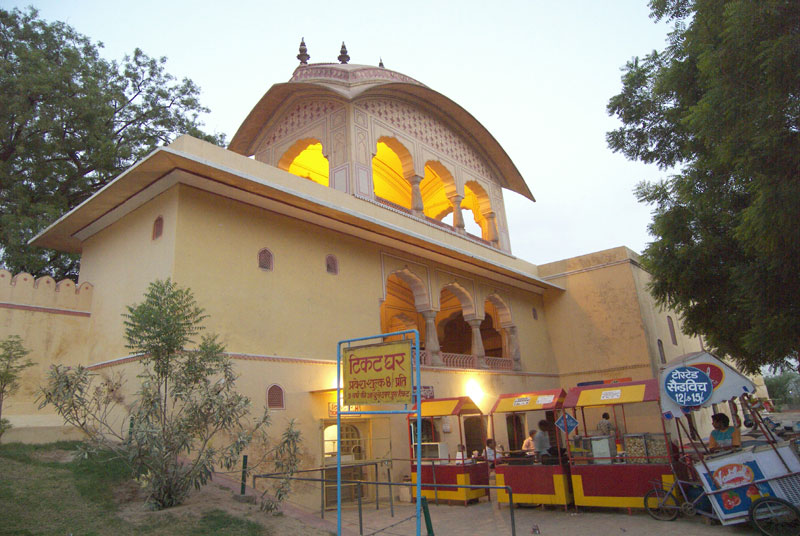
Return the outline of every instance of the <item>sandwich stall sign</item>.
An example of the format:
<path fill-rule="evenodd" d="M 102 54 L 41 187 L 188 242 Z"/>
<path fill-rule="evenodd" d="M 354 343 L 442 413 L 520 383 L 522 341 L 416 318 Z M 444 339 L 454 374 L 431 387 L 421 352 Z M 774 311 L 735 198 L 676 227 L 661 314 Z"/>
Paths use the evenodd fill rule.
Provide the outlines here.
<path fill-rule="evenodd" d="M 724 402 L 755 391 L 754 383 L 737 371 L 708 352 L 694 352 L 680 357 L 670 362 L 662 371 L 660 377 L 661 407 L 664 417 L 668 419 L 680 416 L 694 408 Z"/>

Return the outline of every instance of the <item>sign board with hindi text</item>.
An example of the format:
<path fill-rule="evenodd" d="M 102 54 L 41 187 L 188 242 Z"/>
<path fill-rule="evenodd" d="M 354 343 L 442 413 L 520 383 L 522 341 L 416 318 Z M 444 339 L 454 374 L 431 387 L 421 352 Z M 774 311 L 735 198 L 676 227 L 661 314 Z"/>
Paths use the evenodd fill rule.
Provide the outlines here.
<path fill-rule="evenodd" d="M 356 347 L 342 348 L 343 357 L 342 361 L 343 377 L 343 405 L 373 404 L 410 404 L 412 400 L 412 347 L 410 339 Z"/>

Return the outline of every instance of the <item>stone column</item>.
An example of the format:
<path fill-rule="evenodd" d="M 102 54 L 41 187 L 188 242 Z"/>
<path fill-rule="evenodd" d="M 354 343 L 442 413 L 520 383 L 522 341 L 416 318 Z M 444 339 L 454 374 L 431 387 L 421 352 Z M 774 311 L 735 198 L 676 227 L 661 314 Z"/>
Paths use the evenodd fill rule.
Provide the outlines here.
<path fill-rule="evenodd" d="M 463 196 L 457 193 L 449 197 L 449 199 L 453 207 L 453 225 L 457 233 L 462 234 L 466 234 L 464 219 L 461 207 L 461 203 L 463 200 Z"/>
<path fill-rule="evenodd" d="M 470 326 L 472 330 L 472 340 L 471 353 L 477 356 L 477 363 L 478 367 L 484 369 L 488 368 L 485 357 L 485 350 L 482 341 L 480 327 L 482 319 L 471 319 L 466 321 Z"/>
<path fill-rule="evenodd" d="M 517 326 L 513 325 L 505 326 L 505 330 L 508 335 L 508 347 L 509 355 L 513 361 L 513 370 L 517 371 L 522 370 L 521 363 L 521 355 L 519 343 Z"/>
<path fill-rule="evenodd" d="M 442 366 L 444 363 L 441 357 L 440 347 L 435 322 L 437 311 L 431 310 L 423 311 L 421 313 L 425 320 L 426 330 L 426 350 L 430 359 L 430 364 L 437 366 Z"/>
<path fill-rule="evenodd" d="M 411 185 L 412 191 L 411 207 L 413 214 L 420 217 L 424 217 L 424 208 L 422 196 L 420 188 L 420 184 L 423 178 L 417 175 L 414 175 L 408 179 Z"/>
<path fill-rule="evenodd" d="M 488 234 L 487 238 L 496 248 L 499 243 L 499 239 L 496 220 L 496 214 L 491 211 L 483 214 L 487 221 L 487 228 Z"/>

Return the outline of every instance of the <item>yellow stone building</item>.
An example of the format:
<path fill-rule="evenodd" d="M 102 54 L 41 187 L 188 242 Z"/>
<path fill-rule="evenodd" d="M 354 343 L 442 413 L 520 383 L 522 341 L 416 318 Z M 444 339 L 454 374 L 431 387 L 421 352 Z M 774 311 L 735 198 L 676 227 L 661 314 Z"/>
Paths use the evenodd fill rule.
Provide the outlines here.
<path fill-rule="evenodd" d="M 506 188 L 534 200 L 519 171 L 492 135 L 460 105 L 408 76 L 380 67 L 346 64 L 306 64 L 302 61 L 289 81 L 271 87 L 246 118 L 226 150 L 185 135 L 149 155 L 35 238 L 32 245 L 82 254 L 79 284 L 0 271 L 0 337 L 19 333 L 38 365 L 25 372 L 22 391 L 5 403 L 4 413 L 15 426 L 2 440 L 44 441 L 73 435 L 54 414 L 36 410 L 35 393 L 49 364 L 89 365 L 100 374 L 119 372 L 135 382 L 137 359 L 124 348 L 122 316 L 126 305 L 139 302 L 150 281 L 169 277 L 191 289 L 208 314 L 207 330 L 220 334 L 238 369 L 240 390 L 258 405 L 270 406 L 276 427 L 295 417 L 305 438 L 305 466 L 321 467 L 335 448 L 335 418 L 332 408 L 337 341 L 410 328 L 419 329 L 423 348 L 422 382 L 437 398 L 469 395 L 486 415 L 499 394 L 575 386 L 577 382 L 624 377 L 640 379 L 656 377 L 660 363 L 702 348 L 699 340 L 682 335 L 676 314 L 659 310 L 646 290 L 648 276 L 639 265 L 635 253 L 623 247 L 538 266 L 512 256 L 502 190 Z M 408 431 L 403 417 L 347 417 L 341 434 L 355 459 L 408 458 Z M 435 436 L 454 457 L 458 436 L 455 420 L 437 419 Z M 464 420 L 469 450 L 489 427 L 485 416 Z M 495 422 L 498 444 L 512 446 L 511 434 L 534 423 Z M 313 504 L 320 492 L 309 491 L 298 498 Z M 409 473 L 407 465 L 395 464 L 393 478 Z"/>

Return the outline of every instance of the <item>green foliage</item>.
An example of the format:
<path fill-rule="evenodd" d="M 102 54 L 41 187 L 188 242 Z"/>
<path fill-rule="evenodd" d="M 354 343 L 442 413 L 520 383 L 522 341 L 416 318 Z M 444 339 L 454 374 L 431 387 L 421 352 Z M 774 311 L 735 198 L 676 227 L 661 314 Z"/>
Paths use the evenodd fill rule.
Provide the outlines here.
<path fill-rule="evenodd" d="M 194 487 L 198 489 L 207 483 L 216 465 L 231 470 L 254 439 L 261 445 L 270 444 L 265 432 L 270 423 L 266 411 L 251 423 L 247 420 L 252 410 L 249 399 L 235 391 L 236 378 L 231 361 L 224 353 L 224 348 L 213 335 L 203 335 L 196 348 L 188 348 L 202 329 L 200 323 L 206 317 L 189 290 L 180 288 L 171 280 L 152 282 L 142 303 L 129 307 L 124 317 L 128 347 L 142 354 L 143 372 L 139 375 L 140 387 L 133 402 L 127 405 L 122 395 L 122 379 L 118 377 L 101 378 L 82 367 L 74 369 L 57 365 L 51 368 L 47 385 L 43 388 L 41 406 L 52 405 L 67 423 L 77 426 L 87 434 L 86 451 L 111 450 L 128 462 L 134 474 L 147 489 L 149 503 L 157 510 L 180 504 Z M 297 446 L 301 439 L 291 422 L 281 441 L 263 451 L 263 457 L 292 474 L 298 466 Z M 278 487 L 278 501 L 285 499 L 285 488 Z"/>
<path fill-rule="evenodd" d="M 677 169 L 676 173 L 662 182 L 640 184 L 636 191 L 639 200 L 655 207 L 649 230 L 654 238 L 643 253 L 644 266 L 653 276 L 651 291 L 659 302 L 680 311 L 686 332 L 703 336 L 714 351 L 731 356 L 743 370 L 756 373 L 761 365 L 789 366 L 787 359 L 797 356 L 800 339 L 800 227 L 796 224 L 800 203 L 800 3 L 786 0 L 743 1 L 691 0 L 651 0 L 652 18 L 675 21 L 666 50 L 629 61 L 623 70 L 621 93 L 609 99 L 608 112 L 621 120 L 623 126 L 607 134 L 608 146 L 634 160 L 657 164 L 662 169 Z"/>
<path fill-rule="evenodd" d="M 190 79 L 177 80 L 165 70 L 166 58 L 151 58 L 138 49 L 119 63 L 102 59 L 98 46 L 63 22 L 49 23 L 38 18 L 37 11 L 32 8 L 25 12 L 0 10 L 0 263 L 13 272 L 26 271 L 36 276 L 50 275 L 56 278 L 78 277 L 78 256 L 30 248 L 26 242 L 67 211 L 75 207 L 134 163 L 156 148 L 185 133 L 218 144 L 224 144 L 224 134 L 203 134 L 198 116 L 209 111 L 199 103 L 199 89 Z"/>
<path fill-rule="evenodd" d="M 128 522 L 116 514 L 119 509 L 118 501 L 128 502 L 134 491 L 130 486 L 130 469 L 113 453 L 101 452 L 95 456 L 67 461 L 60 457 L 51 456 L 59 451 L 74 451 L 77 442 L 60 442 L 41 445 L 14 443 L 0 445 L 0 510 L 2 514 L 0 534 L 108 535 L 123 536 L 164 535 L 176 536 L 207 535 L 267 535 L 275 533 L 251 521 L 213 509 L 194 516 L 185 512 L 180 515 L 156 514 Z"/>
<path fill-rule="evenodd" d="M 20 385 L 19 378 L 22 371 L 29 367 L 33 366 L 34 363 L 24 357 L 28 356 L 29 351 L 25 349 L 19 336 L 11 335 L 0 342 L 0 437 L 13 426 L 10 423 L 7 419 L 2 418 L 2 413 L 3 403 L 6 398 L 14 394 L 18 389 Z"/>
<path fill-rule="evenodd" d="M 764 377 L 765 384 L 768 390 L 771 399 L 775 402 L 776 406 L 780 406 L 784 409 L 800 409 L 800 374 L 791 371 L 787 371 L 777 375 Z"/>

